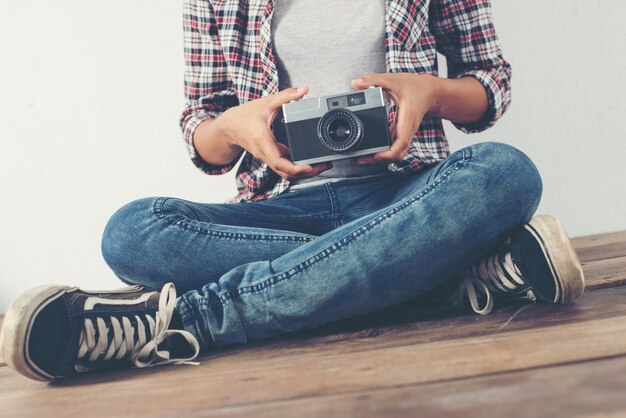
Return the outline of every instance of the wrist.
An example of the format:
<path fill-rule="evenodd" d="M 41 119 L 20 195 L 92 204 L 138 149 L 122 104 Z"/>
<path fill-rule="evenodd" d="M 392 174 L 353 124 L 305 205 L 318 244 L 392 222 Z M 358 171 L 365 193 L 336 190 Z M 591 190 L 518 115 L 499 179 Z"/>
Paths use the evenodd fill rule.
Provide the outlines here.
<path fill-rule="evenodd" d="M 230 123 L 229 112 L 228 114 L 229 109 L 225 111 L 215 119 L 215 123 L 216 135 L 220 142 L 228 148 L 233 155 L 240 153 L 243 148 L 237 140 L 237 136 L 231 127 L 234 126 Z"/>
<path fill-rule="evenodd" d="M 239 146 L 236 142 L 232 131 L 230 127 L 231 126 L 228 121 L 227 110 L 221 114 L 214 120 L 217 137 L 220 138 L 221 142 L 228 147 L 233 150 L 238 150 Z"/>
<path fill-rule="evenodd" d="M 220 119 L 223 114 L 215 118 L 207 119 L 200 123 L 196 128 L 193 135 L 193 139 L 194 147 L 203 159 L 209 164 L 220 165 L 226 164 L 230 162 L 241 152 L 241 148 L 233 142 L 228 123 L 224 123 L 224 119 Z"/>
<path fill-rule="evenodd" d="M 440 115 L 442 105 L 441 101 L 443 96 L 442 91 L 445 86 L 443 85 L 445 80 L 439 77 L 435 76 L 429 76 L 429 85 L 427 97 L 428 97 L 428 109 L 427 113 L 432 116 L 436 116 Z"/>

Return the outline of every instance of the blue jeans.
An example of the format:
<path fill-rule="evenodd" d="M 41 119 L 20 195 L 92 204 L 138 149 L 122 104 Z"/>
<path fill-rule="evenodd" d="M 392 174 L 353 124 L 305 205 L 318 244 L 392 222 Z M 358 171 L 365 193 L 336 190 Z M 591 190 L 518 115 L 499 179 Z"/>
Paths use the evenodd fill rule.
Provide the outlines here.
<path fill-rule="evenodd" d="M 169 198 L 145 198 L 129 203 L 114 214 L 105 229 L 102 246 L 104 258 L 117 276 L 125 282 L 156 288 L 173 281 L 180 293 L 177 308 L 186 329 L 194 334 L 203 347 L 243 344 L 345 318 L 372 312 L 412 299 L 455 277 L 459 270 L 484 256 L 533 215 L 540 201 L 542 184 L 537 168 L 526 155 L 510 145 L 488 142 L 467 147 L 451 154 L 446 160 L 416 173 L 324 184 L 286 193 L 265 201 L 234 204 L 204 204 Z"/>

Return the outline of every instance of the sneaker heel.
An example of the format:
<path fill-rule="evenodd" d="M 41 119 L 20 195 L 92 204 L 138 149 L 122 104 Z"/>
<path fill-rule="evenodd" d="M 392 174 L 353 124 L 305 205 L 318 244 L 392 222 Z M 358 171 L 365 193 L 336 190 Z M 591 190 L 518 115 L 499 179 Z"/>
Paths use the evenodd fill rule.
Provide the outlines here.
<path fill-rule="evenodd" d="M 525 227 L 538 241 L 542 242 L 546 258 L 550 261 L 550 265 L 557 280 L 556 284 L 561 291 L 554 303 L 566 304 L 571 302 L 582 295 L 585 287 L 584 274 L 578 257 L 573 247 L 570 239 L 561 223 L 552 215 L 544 214 L 533 217 Z"/>

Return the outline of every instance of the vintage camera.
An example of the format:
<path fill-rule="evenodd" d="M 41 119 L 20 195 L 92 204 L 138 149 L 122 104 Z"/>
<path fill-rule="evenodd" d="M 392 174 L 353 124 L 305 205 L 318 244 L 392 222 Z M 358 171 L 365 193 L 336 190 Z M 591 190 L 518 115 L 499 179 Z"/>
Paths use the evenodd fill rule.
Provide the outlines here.
<path fill-rule="evenodd" d="M 389 149 L 391 143 L 388 122 L 389 96 L 379 87 L 371 87 L 364 90 L 315 98 L 305 98 L 282 105 L 282 117 L 277 117 L 278 123 L 274 124 L 275 135 L 278 141 L 288 146 L 293 163 L 310 164 L 330 161 L 370 154 Z"/>

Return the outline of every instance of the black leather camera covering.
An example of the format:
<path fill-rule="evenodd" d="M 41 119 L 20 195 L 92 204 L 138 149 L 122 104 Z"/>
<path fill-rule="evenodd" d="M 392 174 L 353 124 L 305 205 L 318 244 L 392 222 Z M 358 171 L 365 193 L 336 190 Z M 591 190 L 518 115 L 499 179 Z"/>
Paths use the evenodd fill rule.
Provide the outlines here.
<path fill-rule="evenodd" d="M 296 122 L 291 122 L 287 124 L 282 123 L 277 123 L 275 127 L 275 135 L 278 141 L 287 145 L 290 149 L 292 161 L 300 161 L 332 155 L 342 155 L 329 150 L 322 145 L 317 135 L 317 124 L 321 118 L 314 118 Z M 354 112 L 361 120 L 363 127 L 363 138 L 359 145 L 355 148 L 349 151 L 352 152 L 373 148 L 388 147 L 391 141 L 388 126 L 386 109 L 382 107 L 375 108 L 357 111 Z M 279 117 L 277 116 L 275 122 L 279 122 L 282 118 L 282 111 Z"/>

